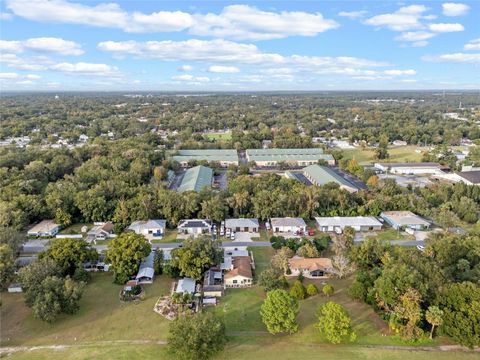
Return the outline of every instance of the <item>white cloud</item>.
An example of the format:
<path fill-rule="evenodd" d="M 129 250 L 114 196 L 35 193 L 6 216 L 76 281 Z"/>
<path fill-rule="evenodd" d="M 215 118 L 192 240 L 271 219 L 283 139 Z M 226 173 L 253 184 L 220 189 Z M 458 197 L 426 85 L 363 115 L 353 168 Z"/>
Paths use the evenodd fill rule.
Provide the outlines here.
<path fill-rule="evenodd" d="M 16 41 L 0 40 L 0 50 L 10 53 L 19 53 L 28 50 L 38 52 L 56 53 L 63 55 L 80 55 L 84 53 L 79 44 L 75 42 L 53 37 L 40 37 L 38 38 L 32 38 L 25 40 Z"/>
<path fill-rule="evenodd" d="M 196 35 L 247 40 L 263 40 L 284 38 L 290 36 L 313 36 L 326 31 L 337 28 L 339 24 L 333 20 L 325 19 L 322 14 L 318 13 L 313 14 L 299 11 L 291 12 L 283 11 L 278 13 L 263 11 L 254 7 L 246 5 L 233 5 L 225 7 L 219 15 L 211 13 L 194 15 L 195 20 L 193 26 L 189 29 L 189 33 Z"/>
<path fill-rule="evenodd" d="M 348 12 L 346 11 L 342 11 L 338 13 L 338 16 L 345 17 L 352 19 L 357 19 L 365 16 L 368 12 L 364 10 L 360 11 L 352 11 Z"/>
<path fill-rule="evenodd" d="M 27 79 L 32 80 L 37 80 L 41 78 L 41 76 L 34 74 L 29 74 L 25 76 Z"/>
<path fill-rule="evenodd" d="M 424 47 L 428 45 L 428 41 L 415 41 L 417 42 L 413 42 L 412 45 L 414 47 Z"/>
<path fill-rule="evenodd" d="M 421 31 L 417 31 L 413 32 L 405 32 L 395 38 L 395 40 L 400 41 L 415 42 L 424 41 L 431 38 L 435 36 L 435 34 L 429 32 Z"/>
<path fill-rule="evenodd" d="M 464 50 L 480 50 L 480 38 L 469 41 L 464 47 Z"/>
<path fill-rule="evenodd" d="M 196 83 L 209 82 L 210 80 L 210 78 L 206 77 L 200 77 L 189 74 L 182 74 L 184 75 L 180 75 L 174 76 L 173 75 L 172 80 L 180 81 L 184 81 L 192 83 Z"/>
<path fill-rule="evenodd" d="M 409 75 L 415 75 L 416 73 L 416 71 L 412 69 L 407 69 L 409 70 L 385 70 L 384 73 L 386 75 L 396 76 Z"/>
<path fill-rule="evenodd" d="M 364 24 L 380 27 L 386 27 L 392 30 L 397 31 L 404 31 L 421 28 L 421 24 L 422 14 L 428 9 L 422 5 L 409 5 L 411 6 L 402 7 L 394 13 L 390 13 L 374 16 L 366 20 Z"/>
<path fill-rule="evenodd" d="M 208 68 L 208 72 L 217 73 L 236 73 L 240 72 L 239 68 L 234 66 L 227 66 L 217 65 L 213 65 Z"/>
<path fill-rule="evenodd" d="M 192 71 L 193 69 L 194 68 L 190 65 L 183 65 L 177 70 L 182 71 Z"/>
<path fill-rule="evenodd" d="M 439 62 L 443 62 L 466 63 L 480 63 L 480 53 L 475 54 L 461 53 L 453 53 L 449 54 L 434 55 L 434 56 L 430 55 L 422 57 L 422 60 L 426 61 Z"/>
<path fill-rule="evenodd" d="M 86 25 L 99 27 L 114 28 L 122 29 L 127 32 L 163 32 L 180 31 L 189 27 L 192 23 L 192 18 L 190 14 L 178 11 L 172 12 L 163 11 L 149 14 L 144 14 L 137 12 L 129 13 L 121 9 L 119 5 L 114 3 L 102 3 L 95 6 L 91 6 L 60 0 L 7 0 L 7 7 L 16 15 L 31 20 L 50 23 L 62 23 Z"/>
<path fill-rule="evenodd" d="M 0 50 L 0 62 L 11 68 L 20 70 L 35 71 L 40 71 L 45 70 L 51 65 L 55 63 L 47 57 L 43 56 L 38 56 L 25 58 L 19 57 L 15 54 L 8 53 Z"/>
<path fill-rule="evenodd" d="M 69 73 L 85 74 L 92 75 L 107 76 L 111 76 L 118 75 L 118 68 L 106 64 L 84 63 L 86 62 L 71 63 L 63 62 L 51 66 L 49 69 L 62 72 Z"/>
<path fill-rule="evenodd" d="M 469 6 L 465 4 L 459 3 L 444 3 L 443 5 L 442 3 L 443 14 L 446 16 L 461 16 L 467 14 L 469 10 Z"/>
<path fill-rule="evenodd" d="M 1 12 L 0 15 L 0 20 L 5 21 L 9 21 L 13 19 L 13 14 L 9 13 Z"/>
<path fill-rule="evenodd" d="M 321 13 L 309 13 L 298 11 L 290 12 L 286 11 L 278 12 L 263 11 L 254 7 L 246 5 L 232 5 L 224 7 L 221 13 L 192 14 L 180 11 L 161 11 L 148 14 L 137 12 L 130 13 L 124 10 L 116 3 L 102 3 L 92 6 L 60 0 L 7 0 L 7 7 L 16 15 L 31 20 L 50 23 L 62 23 L 86 25 L 90 26 L 121 29 L 126 32 L 135 33 L 160 32 L 173 32 L 187 30 L 193 35 L 208 36 L 223 38 L 258 40 L 277 39 L 292 36 L 314 36 L 325 31 L 337 28 L 339 25 L 335 20 L 325 19 Z"/>
<path fill-rule="evenodd" d="M 15 73 L 0 73 L 0 79 L 14 79 L 19 77 L 19 74 Z"/>
<path fill-rule="evenodd" d="M 431 24 L 428 26 L 430 30 L 436 32 L 440 33 L 451 32 L 455 32 L 464 31 L 464 28 L 462 24 L 456 23 L 433 23 L 435 24 Z"/>

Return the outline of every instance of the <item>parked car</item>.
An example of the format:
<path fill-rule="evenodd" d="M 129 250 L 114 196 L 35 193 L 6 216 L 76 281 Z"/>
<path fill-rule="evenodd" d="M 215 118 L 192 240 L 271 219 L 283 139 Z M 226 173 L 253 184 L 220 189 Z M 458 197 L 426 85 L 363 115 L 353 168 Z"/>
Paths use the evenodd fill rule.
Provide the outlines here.
<path fill-rule="evenodd" d="M 269 230 L 270 230 L 270 223 L 267 221 L 265 224 L 266 229 Z"/>
<path fill-rule="evenodd" d="M 235 240 L 235 232 L 232 231 L 230 237 L 232 240 Z"/>
<path fill-rule="evenodd" d="M 313 236 L 315 233 L 313 229 L 307 229 L 308 236 Z"/>
<path fill-rule="evenodd" d="M 232 233 L 230 228 L 227 228 L 226 231 L 226 237 L 230 237 L 231 233 Z"/>
<path fill-rule="evenodd" d="M 225 235 L 225 231 L 224 227 L 221 226 L 220 229 L 219 234 L 220 236 L 224 236 Z"/>
<path fill-rule="evenodd" d="M 426 248 L 422 245 L 418 245 L 416 246 L 418 250 L 423 252 L 425 249 Z"/>

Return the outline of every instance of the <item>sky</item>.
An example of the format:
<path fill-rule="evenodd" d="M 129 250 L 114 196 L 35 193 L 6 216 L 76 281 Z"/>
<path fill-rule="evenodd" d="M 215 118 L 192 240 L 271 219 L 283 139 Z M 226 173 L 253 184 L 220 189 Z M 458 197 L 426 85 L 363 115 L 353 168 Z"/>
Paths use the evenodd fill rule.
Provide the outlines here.
<path fill-rule="evenodd" d="M 259 1 L 255 2 L 225 1 L 135 1 L 113 0 L 98 1 L 52 0 L 0 0 L 0 90 L 46 91 L 271 91 L 449 89 L 480 89 L 480 1 L 447 2 L 443 1 Z"/>

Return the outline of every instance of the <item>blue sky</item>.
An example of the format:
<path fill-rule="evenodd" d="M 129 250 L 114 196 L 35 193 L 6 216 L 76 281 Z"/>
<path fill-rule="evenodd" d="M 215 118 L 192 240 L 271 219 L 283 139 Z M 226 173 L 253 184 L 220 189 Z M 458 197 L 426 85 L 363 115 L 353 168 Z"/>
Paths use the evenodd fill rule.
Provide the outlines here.
<path fill-rule="evenodd" d="M 259 2 L 197 1 L 137 1 L 3 0 L 0 4 L 0 81 L 2 90 L 119 90 L 200 91 L 314 90 L 480 89 L 480 2 L 419 1 L 415 2 L 373 1 L 266 1 Z"/>

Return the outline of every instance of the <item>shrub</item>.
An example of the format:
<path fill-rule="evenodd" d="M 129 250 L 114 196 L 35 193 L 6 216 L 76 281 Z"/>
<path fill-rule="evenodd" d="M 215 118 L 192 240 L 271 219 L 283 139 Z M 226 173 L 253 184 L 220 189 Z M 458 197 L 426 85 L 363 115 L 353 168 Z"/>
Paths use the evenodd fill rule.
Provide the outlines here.
<path fill-rule="evenodd" d="M 329 297 L 334 294 L 334 289 L 332 285 L 326 284 L 328 285 L 325 285 L 322 289 L 323 294 L 327 296 L 328 297 Z"/>
<path fill-rule="evenodd" d="M 306 289 L 306 292 L 308 296 L 314 296 L 318 294 L 318 288 L 313 284 L 309 284 Z"/>
<path fill-rule="evenodd" d="M 306 297 L 306 293 L 305 288 L 300 280 L 296 280 L 290 290 L 290 295 L 296 299 L 301 300 L 305 298 Z"/>

